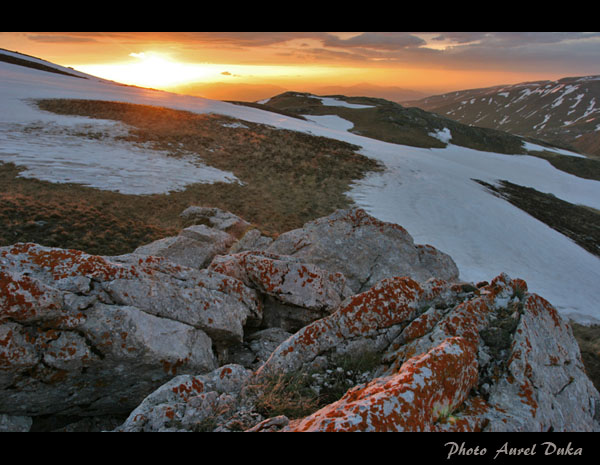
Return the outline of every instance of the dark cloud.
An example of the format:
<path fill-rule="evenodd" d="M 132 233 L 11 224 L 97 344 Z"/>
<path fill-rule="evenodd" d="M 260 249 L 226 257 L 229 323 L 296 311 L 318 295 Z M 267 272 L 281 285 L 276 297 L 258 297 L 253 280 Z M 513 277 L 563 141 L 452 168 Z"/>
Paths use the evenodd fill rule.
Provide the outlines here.
<path fill-rule="evenodd" d="M 35 42 L 50 43 L 85 43 L 96 42 L 96 39 L 91 37 L 86 37 L 67 35 L 47 34 L 42 35 L 28 35 L 27 38 Z"/>
<path fill-rule="evenodd" d="M 274 50 L 273 60 L 283 60 L 301 62 L 354 63 L 360 66 L 370 63 L 398 63 L 443 68 L 480 69 L 522 71 L 559 69 L 575 73 L 591 73 L 600 74 L 600 32 L 586 32 L 360 32 L 350 33 L 328 32 L 33 32 L 27 33 L 30 40 L 40 43 L 109 43 L 138 48 L 161 41 L 189 59 L 201 59 L 204 49 L 242 49 L 250 60 L 253 56 L 252 50 L 271 46 Z M 258 60 L 263 58 L 264 54 L 256 54 Z"/>
<path fill-rule="evenodd" d="M 333 35 L 329 35 L 323 42 L 323 45 L 327 47 L 340 47 L 344 48 L 349 47 L 354 48 L 356 47 L 361 48 L 381 50 L 395 50 L 424 45 L 426 44 L 425 40 L 412 34 L 399 32 L 364 32 L 359 35 L 351 37 L 347 39 L 342 39 Z"/>

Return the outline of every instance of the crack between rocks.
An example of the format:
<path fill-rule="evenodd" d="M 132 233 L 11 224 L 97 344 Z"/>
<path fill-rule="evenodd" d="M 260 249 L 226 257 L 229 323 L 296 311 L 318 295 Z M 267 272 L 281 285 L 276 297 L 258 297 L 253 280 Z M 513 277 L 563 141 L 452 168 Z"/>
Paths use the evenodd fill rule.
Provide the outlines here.
<path fill-rule="evenodd" d="M 375 258 L 372 264 L 369 269 L 369 273 L 365 280 L 361 282 L 360 288 L 358 289 L 357 294 L 363 292 L 363 289 L 367 283 L 368 283 L 372 276 L 375 268 L 378 262 L 379 258 L 381 258 L 381 254 L 378 254 Z"/>

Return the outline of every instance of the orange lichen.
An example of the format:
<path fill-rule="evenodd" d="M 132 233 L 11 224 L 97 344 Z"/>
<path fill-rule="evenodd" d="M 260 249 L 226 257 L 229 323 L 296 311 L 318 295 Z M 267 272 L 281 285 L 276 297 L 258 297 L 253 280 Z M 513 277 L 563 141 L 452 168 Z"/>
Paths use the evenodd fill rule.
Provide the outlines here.
<path fill-rule="evenodd" d="M 385 328 L 403 322 L 412 317 L 416 304 L 423 293 L 421 286 L 415 281 L 408 277 L 386 278 L 367 291 L 352 297 L 349 302 L 338 310 L 339 317 L 343 319 L 347 329 L 352 333 L 364 333 L 377 328 Z"/>
<path fill-rule="evenodd" d="M 314 414 L 290 426 L 291 431 L 427 431 L 435 429 L 438 412 L 436 405 L 445 405 L 451 410 L 457 408 L 466 398 L 470 390 L 477 382 L 477 371 L 476 352 L 474 346 L 463 338 L 450 338 L 425 354 L 412 358 L 403 365 L 398 373 L 389 377 L 376 379 L 364 386 L 358 386 L 348 391 L 339 401 L 325 407 Z"/>

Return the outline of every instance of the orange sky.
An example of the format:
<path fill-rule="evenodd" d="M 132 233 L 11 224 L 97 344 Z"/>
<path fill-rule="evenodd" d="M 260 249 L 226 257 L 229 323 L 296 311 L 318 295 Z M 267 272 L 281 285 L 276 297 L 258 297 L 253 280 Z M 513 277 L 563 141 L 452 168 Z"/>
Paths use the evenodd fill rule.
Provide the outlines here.
<path fill-rule="evenodd" d="M 600 74 L 600 33 L 571 33 L 520 32 L 490 33 L 468 32 L 459 33 L 359 32 L 32 32 L 0 32 L 0 47 L 31 55 L 85 72 L 124 83 L 201 95 L 211 98 L 256 100 L 284 90 L 316 92 L 320 89 L 361 84 L 384 87 L 381 91 L 391 96 L 395 87 L 431 94 L 471 88 L 580 75 Z"/>

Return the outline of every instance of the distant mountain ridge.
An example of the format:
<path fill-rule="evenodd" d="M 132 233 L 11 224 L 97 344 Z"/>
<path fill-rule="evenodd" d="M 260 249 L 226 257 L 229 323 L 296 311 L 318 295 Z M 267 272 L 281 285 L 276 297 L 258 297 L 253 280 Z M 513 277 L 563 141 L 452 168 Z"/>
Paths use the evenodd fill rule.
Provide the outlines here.
<path fill-rule="evenodd" d="M 420 100 L 404 101 L 403 105 L 416 107 L 442 115 L 464 124 L 501 130 L 515 134 L 537 138 L 587 154 L 600 157 L 600 75 L 581 77 L 569 77 L 554 81 L 545 81 L 527 82 L 511 85 L 466 90 L 431 96 Z"/>
<path fill-rule="evenodd" d="M 445 148 L 448 143 L 473 149 L 508 154 L 527 154 L 538 155 L 532 151 L 555 150 L 551 147 L 541 147 L 545 145 L 555 146 L 555 144 L 545 144 L 542 140 L 532 137 L 523 137 L 498 129 L 472 126 L 449 117 L 416 107 L 409 107 L 385 99 L 365 96 L 325 95 L 318 96 L 310 93 L 289 91 L 250 105 L 272 111 L 282 112 L 304 118 L 311 117 L 318 119 L 328 115 L 337 116 L 353 125 L 349 132 L 387 142 L 425 148 Z M 535 144 L 527 146 L 527 142 Z"/>

